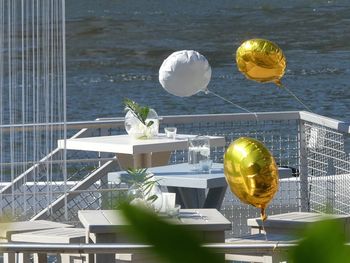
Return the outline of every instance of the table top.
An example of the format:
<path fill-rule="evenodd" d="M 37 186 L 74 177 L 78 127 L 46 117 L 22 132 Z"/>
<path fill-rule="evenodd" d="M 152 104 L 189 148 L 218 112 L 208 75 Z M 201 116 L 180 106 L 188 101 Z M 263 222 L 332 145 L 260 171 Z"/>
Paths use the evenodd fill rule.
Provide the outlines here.
<path fill-rule="evenodd" d="M 179 218 L 165 219 L 174 224 L 180 224 L 190 228 L 191 230 L 206 231 L 223 231 L 231 229 L 231 224 L 220 212 L 215 209 L 181 209 Z M 124 229 L 129 225 L 120 211 L 116 210 L 80 210 L 78 214 L 79 219 L 85 228 L 91 233 L 114 233 Z"/>
<path fill-rule="evenodd" d="M 212 168 L 210 173 L 197 170 L 191 170 L 192 167 L 187 163 L 183 163 L 179 164 L 157 167 L 149 168 L 148 171 L 154 174 L 156 179 L 159 179 L 159 184 L 161 185 L 175 187 L 182 187 L 203 189 L 221 187 L 227 186 L 223 171 L 223 165 L 219 163 L 213 163 Z"/>
<path fill-rule="evenodd" d="M 29 232 L 39 230 L 51 229 L 55 228 L 74 227 L 71 225 L 55 222 L 44 220 L 36 220 L 34 221 L 25 221 L 6 223 L 0 223 L 0 237 L 10 239 L 11 235 L 17 233 Z"/>
<path fill-rule="evenodd" d="M 267 220 L 263 223 L 265 228 L 285 228 L 283 229 L 292 228 L 296 228 L 303 227 L 307 224 L 323 220 L 336 220 L 340 222 L 346 223 L 350 221 L 350 215 L 334 215 L 317 213 L 305 212 L 291 212 L 289 213 L 280 214 L 268 216 Z M 251 227 L 262 227 L 262 222 L 261 218 L 251 218 L 247 220 L 247 225 Z"/>
<path fill-rule="evenodd" d="M 224 174 L 223 165 L 222 163 L 213 163 L 212 168 L 210 173 L 196 170 L 191 170 L 191 166 L 187 163 L 176 164 L 149 168 L 148 171 L 154 174 L 156 179 L 160 179 L 159 184 L 164 186 L 177 187 L 195 188 L 200 189 L 206 189 L 219 187 L 223 187 L 227 185 Z M 121 177 L 128 174 L 123 171 L 121 172 L 112 172 L 108 174 L 108 181 L 120 181 Z M 279 167 L 279 178 L 285 178 L 292 177 L 292 170 L 288 168 L 283 168 Z"/>
<path fill-rule="evenodd" d="M 223 163 L 213 163 L 212 168 L 210 173 L 197 170 L 191 170 L 192 167 L 187 163 L 180 163 L 182 164 L 177 164 L 157 167 L 149 168 L 148 171 L 153 173 L 157 179 L 162 179 L 158 182 L 162 185 L 178 187 L 202 188 L 204 189 L 209 188 L 222 187 L 227 185 L 224 174 Z M 291 177 L 292 173 L 291 169 L 287 168 L 283 168 L 279 167 L 279 177 L 284 178 Z"/>
<path fill-rule="evenodd" d="M 178 134 L 175 139 L 167 138 L 164 134 L 160 134 L 156 137 L 151 139 L 135 139 L 125 133 L 124 135 L 103 136 L 67 139 L 66 142 L 66 149 L 75 150 L 80 150 L 100 152 L 105 152 L 127 154 L 139 154 L 155 152 L 166 152 L 185 149 L 188 147 L 188 139 L 191 138 L 196 137 L 196 135 L 188 135 Z M 210 147 L 221 147 L 225 146 L 225 138 L 220 136 L 208 136 L 210 139 Z M 63 149 L 65 145 L 64 140 L 58 140 L 58 147 Z"/>

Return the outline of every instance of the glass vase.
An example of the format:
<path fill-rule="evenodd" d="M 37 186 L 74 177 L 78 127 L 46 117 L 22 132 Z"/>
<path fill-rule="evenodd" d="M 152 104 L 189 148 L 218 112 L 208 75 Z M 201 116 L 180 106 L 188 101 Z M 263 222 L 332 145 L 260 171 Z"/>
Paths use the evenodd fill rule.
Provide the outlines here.
<path fill-rule="evenodd" d="M 208 162 L 210 159 L 210 140 L 208 137 L 202 136 L 197 136 L 188 140 L 188 162 L 192 170 L 201 170 L 201 168 L 200 164 L 204 162 Z"/>
<path fill-rule="evenodd" d="M 154 184 L 152 187 L 148 187 L 144 184 L 132 184 L 129 189 L 127 195 L 130 202 L 130 204 L 135 205 L 140 207 L 144 207 L 152 210 L 156 212 L 160 212 L 163 202 L 163 198 L 161 190 L 158 184 Z"/>
<path fill-rule="evenodd" d="M 146 124 L 147 124 L 152 121 L 154 123 L 153 124 L 149 126 L 145 125 L 130 111 L 127 112 L 125 116 L 125 127 L 126 131 L 132 138 L 139 139 L 149 139 L 157 136 L 159 131 L 159 122 L 158 115 L 154 109 L 150 109 L 146 120 Z"/>

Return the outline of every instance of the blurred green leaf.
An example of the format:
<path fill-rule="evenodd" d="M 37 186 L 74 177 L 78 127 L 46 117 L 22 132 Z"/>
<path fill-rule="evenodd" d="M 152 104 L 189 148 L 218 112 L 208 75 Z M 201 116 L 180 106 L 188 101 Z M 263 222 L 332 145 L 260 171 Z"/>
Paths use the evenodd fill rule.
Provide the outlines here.
<path fill-rule="evenodd" d="M 125 216 L 132 226 L 131 230 L 131 234 L 141 242 L 155 246 L 152 251 L 167 262 L 176 263 L 202 263 L 206 262 L 215 263 L 224 261 L 217 254 L 211 253 L 208 249 L 201 247 L 200 242 L 193 234 L 182 226 L 171 224 L 160 218 L 150 211 L 125 204 L 122 209 Z"/>
<path fill-rule="evenodd" d="M 114 195 L 113 201 L 111 205 L 111 208 L 114 209 L 121 209 L 122 206 L 126 203 L 130 203 L 133 199 L 129 194 L 128 196 L 128 192 L 126 190 L 124 191 L 116 191 L 116 193 Z"/>
<path fill-rule="evenodd" d="M 344 245 L 346 240 L 345 230 L 340 223 L 333 220 L 324 220 L 326 221 L 316 222 L 303 233 L 303 237 L 298 246 L 290 252 L 290 257 L 293 263 L 343 263 L 350 262 L 350 251 L 349 247 Z"/>

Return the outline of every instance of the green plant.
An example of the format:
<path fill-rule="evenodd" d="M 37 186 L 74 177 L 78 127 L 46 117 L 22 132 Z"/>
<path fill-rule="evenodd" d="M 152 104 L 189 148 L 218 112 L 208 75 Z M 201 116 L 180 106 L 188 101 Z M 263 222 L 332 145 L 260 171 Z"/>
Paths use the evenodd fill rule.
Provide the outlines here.
<path fill-rule="evenodd" d="M 145 200 L 149 202 L 153 202 L 158 199 L 157 195 L 150 195 L 152 190 L 154 186 L 159 184 L 159 180 L 155 180 L 153 177 L 153 174 L 149 174 L 147 170 L 147 168 L 139 169 L 134 168 L 130 168 L 126 170 L 129 176 L 128 176 L 126 180 L 128 184 L 134 184 L 135 186 L 140 188 L 146 198 Z"/>
<path fill-rule="evenodd" d="M 338 222 L 334 220 L 325 220 L 320 222 L 316 222 L 304 232 L 300 234 L 301 240 L 297 247 L 296 247 L 290 251 L 290 261 L 294 263 L 345 263 L 350 262 L 350 250 L 349 246 L 345 245 L 346 241 L 346 233 L 343 226 Z"/>
<path fill-rule="evenodd" d="M 125 110 L 126 112 L 130 111 L 139 121 L 147 127 L 148 127 L 152 126 L 154 122 L 152 121 L 146 122 L 146 120 L 150 111 L 150 108 L 147 106 L 142 106 L 130 99 L 126 98 L 123 101 L 124 107 L 125 105 Z"/>

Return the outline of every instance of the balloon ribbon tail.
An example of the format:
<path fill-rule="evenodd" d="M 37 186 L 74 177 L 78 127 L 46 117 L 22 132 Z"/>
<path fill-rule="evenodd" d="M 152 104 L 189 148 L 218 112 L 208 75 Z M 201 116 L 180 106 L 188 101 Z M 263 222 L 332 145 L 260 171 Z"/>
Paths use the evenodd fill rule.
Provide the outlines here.
<path fill-rule="evenodd" d="M 261 208 L 261 218 L 263 222 L 266 221 L 267 217 L 266 213 L 265 212 L 265 208 Z"/>
<path fill-rule="evenodd" d="M 279 88 L 283 88 L 284 87 L 281 81 L 278 79 L 279 80 L 275 80 L 274 82 Z"/>

